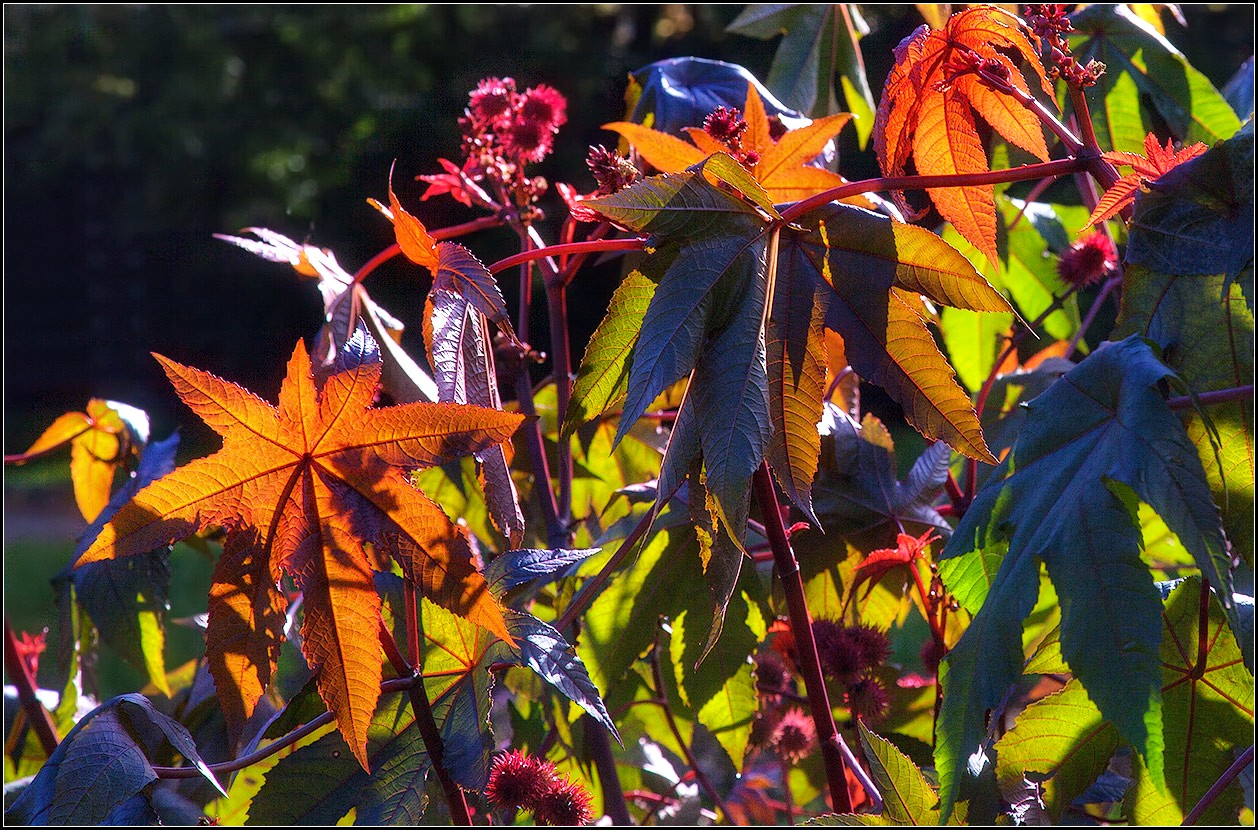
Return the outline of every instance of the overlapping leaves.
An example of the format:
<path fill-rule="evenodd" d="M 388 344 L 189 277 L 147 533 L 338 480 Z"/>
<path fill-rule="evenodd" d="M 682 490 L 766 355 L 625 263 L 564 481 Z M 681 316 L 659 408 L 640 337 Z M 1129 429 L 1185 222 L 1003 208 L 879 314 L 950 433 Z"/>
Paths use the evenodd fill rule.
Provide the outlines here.
<path fill-rule="evenodd" d="M 984 311 L 1008 310 L 1008 305 L 961 255 L 930 232 L 848 205 L 829 205 L 801 218 L 797 226 L 780 232 L 759 202 L 755 206 L 707 180 L 711 172 L 724 184 L 741 184 L 728 156 L 718 155 L 688 171 L 650 179 L 590 205 L 616 222 L 650 234 L 650 255 L 621 305 L 613 305 L 590 346 L 578 388 L 589 379 L 606 407 L 623 398 L 618 440 L 666 387 L 689 375 L 690 385 L 679 411 L 661 471 L 661 490 L 680 483 L 700 457 L 703 465 L 702 485 L 715 533 L 704 565 L 719 617 L 736 584 L 749 504 L 750 477 L 766 455 L 791 499 L 811 515 L 811 486 L 821 446 L 816 428 L 823 396 L 824 328 L 842 335 L 847 357 L 857 374 L 882 386 L 901 403 L 913 425 L 930 438 L 942 438 L 965 454 L 991 461 L 969 401 L 926 327 L 919 294 L 937 303 Z M 567 420 L 596 415 L 587 407 Z M 778 256 L 769 261 L 771 242 Z"/>
<path fill-rule="evenodd" d="M 1211 596 L 1202 597 L 1200 578 L 1194 577 L 1176 584 L 1162 603 L 1161 673 L 1165 746 L 1166 790 L 1161 790 L 1139 762 L 1127 802 L 1127 813 L 1137 825 L 1177 825 L 1233 760 L 1233 753 L 1253 730 L 1253 680 L 1245 668 L 1223 611 Z M 1121 739 L 1112 723 L 1107 723 L 1078 680 L 1073 678 L 1065 688 L 1026 707 L 1011 730 L 997 742 L 997 775 L 1006 794 L 1025 785 L 1027 778 L 1041 789 L 1044 809 L 1055 820 L 1106 768 Z M 1227 789 L 1202 818 L 1203 823 L 1221 824 L 1233 821 L 1240 799 L 1239 787 Z M 1069 670 L 1065 666 L 1030 666 L 1029 671 Z M 1209 604 L 1204 615 L 1202 601 Z"/>
<path fill-rule="evenodd" d="M 1101 711 L 1145 758 L 1156 781 L 1163 777 L 1159 601 L 1147 568 L 1139 558 L 1140 536 L 1136 523 L 1137 499 L 1149 503 L 1167 523 L 1222 595 L 1231 598 L 1231 578 L 1222 530 L 1197 453 L 1174 412 L 1167 408 L 1158 384 L 1175 375 L 1154 356 L 1146 342 L 1134 336 L 1096 352 L 1029 405 L 1027 420 L 1004 462 L 980 492 L 946 546 L 940 570 L 949 588 L 975 618 L 942 667 L 943 703 L 935 752 L 945 806 L 956 800 L 965 759 L 983 743 L 985 710 L 997 705 L 1020 673 L 1022 662 L 1022 622 L 1034 604 L 1038 590 L 1038 562 L 1043 561 L 1062 601 L 1062 653 Z"/>
<path fill-rule="evenodd" d="M 977 115 L 1006 139 L 1044 161 L 1048 153 L 1039 119 L 1013 97 L 985 82 L 978 69 L 995 74 L 1023 93 L 1030 94 L 1027 78 L 1038 82 L 1045 95 L 1053 96 L 1036 51 L 1018 18 L 994 6 L 980 6 L 952 15 L 941 30 L 922 26 L 895 48 L 896 62 L 886 83 L 874 127 L 874 143 L 883 172 L 891 176 L 902 175 L 911 159 L 919 175 L 946 175 L 984 172 L 990 167 L 979 137 Z M 997 262 L 995 199 L 992 185 L 963 186 L 928 190 L 939 213 L 993 262 Z M 1026 78 L 1016 61 L 1020 58 L 1026 69 Z"/>
<path fill-rule="evenodd" d="M 373 566 L 362 544 L 368 541 L 392 555 L 429 597 L 500 636 L 510 640 L 501 610 L 472 564 L 466 533 L 405 479 L 401 470 L 435 465 L 507 440 L 523 416 L 457 404 L 416 404 L 370 409 L 380 375 L 379 357 L 369 337 L 360 331 L 342 354 L 341 367 L 317 389 L 304 345 L 297 343 L 281 390 L 278 409 L 239 387 L 207 373 L 158 357 L 182 399 L 226 440 L 219 453 L 192 462 L 145 488 L 113 518 L 79 560 L 81 564 L 142 553 L 184 537 L 210 522 L 226 527 L 229 539 L 217 569 L 206 642 L 216 683 L 231 712 L 247 717 L 273 669 L 277 584 L 282 574 L 290 575 L 304 592 L 303 652 L 318 672 L 320 690 L 359 762 L 366 766 L 366 731 L 380 690 L 381 656 L 378 640 L 381 605 L 372 581 Z"/>
<path fill-rule="evenodd" d="M 751 170 L 754 176 L 776 203 L 795 201 L 842 183 L 843 179 L 836 174 L 809 164 L 843 128 L 851 117 L 846 113 L 825 116 L 803 127 L 787 131 L 777 140 L 772 139 L 768 115 L 763 102 L 753 85 L 749 85 L 743 112 L 748 128 L 742 140 L 742 149 L 756 154 L 759 161 Z M 603 126 L 627 138 L 644 160 L 662 173 L 678 173 L 700 162 L 713 153 L 727 152 L 728 148 L 697 127 L 688 128 L 687 132 L 694 144 L 690 145 L 672 135 L 630 122 L 616 122 Z"/>

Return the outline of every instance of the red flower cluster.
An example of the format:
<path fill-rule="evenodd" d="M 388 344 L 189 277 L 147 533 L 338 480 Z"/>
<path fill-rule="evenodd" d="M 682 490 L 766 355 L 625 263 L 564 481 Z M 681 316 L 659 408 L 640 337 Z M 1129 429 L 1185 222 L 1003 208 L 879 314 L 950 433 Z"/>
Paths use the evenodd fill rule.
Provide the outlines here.
<path fill-rule="evenodd" d="M 1067 4 L 1026 4 L 1026 21 L 1035 35 L 1039 37 L 1051 56 L 1050 78 L 1060 77 L 1070 85 L 1080 89 L 1095 85 L 1106 69 L 1105 64 L 1091 59 L 1087 65 L 1082 65 L 1072 56 L 1066 35 L 1074 30 L 1066 12 Z"/>
<path fill-rule="evenodd" d="M 629 186 L 639 178 L 639 171 L 628 158 L 599 145 L 590 147 L 586 163 L 598 185 L 597 195 L 609 195 Z"/>
<path fill-rule="evenodd" d="M 1108 275 L 1115 272 L 1118 263 L 1117 252 L 1113 242 L 1106 234 L 1100 231 L 1095 231 L 1074 242 L 1062 255 L 1058 265 L 1058 272 L 1063 281 L 1071 285 L 1082 287 L 1096 283 Z"/>
<path fill-rule="evenodd" d="M 742 137 L 749 127 L 748 122 L 743 118 L 740 109 L 720 106 L 705 118 L 703 126 L 704 131 L 715 140 L 725 145 L 733 156 L 745 167 L 749 169 L 759 163 L 760 155 L 753 150 L 744 151 L 741 145 Z"/>
<path fill-rule="evenodd" d="M 551 763 L 513 750 L 497 757 L 493 763 L 485 793 L 488 800 L 496 807 L 509 810 L 520 809 L 532 811 L 537 824 L 555 826 L 579 826 L 587 824 L 592 820 L 591 796 L 581 785 L 570 781 L 559 773 Z"/>
<path fill-rule="evenodd" d="M 526 165 L 540 161 L 552 151 L 555 134 L 566 121 L 566 98 L 555 89 L 543 84 L 518 93 L 516 83 L 512 78 L 489 77 L 481 80 L 470 94 L 465 116 L 458 121 L 463 129 L 465 163 L 461 166 L 442 159 L 446 173 L 419 177 L 431 184 L 423 199 L 445 193 L 470 206 L 479 194 L 474 184 L 486 180 L 502 185 L 514 195 L 518 206 L 522 208 L 532 204 L 546 189 L 545 179 L 528 177 L 524 171 Z"/>

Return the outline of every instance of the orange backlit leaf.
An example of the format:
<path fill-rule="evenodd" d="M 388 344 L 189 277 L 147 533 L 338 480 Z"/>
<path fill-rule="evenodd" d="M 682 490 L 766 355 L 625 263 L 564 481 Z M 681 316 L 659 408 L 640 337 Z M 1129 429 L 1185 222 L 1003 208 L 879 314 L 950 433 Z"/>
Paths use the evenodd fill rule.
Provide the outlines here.
<path fill-rule="evenodd" d="M 374 199 L 368 199 L 369 203 L 383 214 L 394 224 L 397 241 L 404 255 L 413 262 L 426 268 L 435 274 L 439 263 L 439 256 L 436 242 L 419 219 L 403 209 L 391 185 L 392 173 L 391 169 L 388 186 L 389 204 L 387 208 Z"/>
<path fill-rule="evenodd" d="M 1000 136 L 1045 161 L 1049 156 L 1039 118 L 1012 96 L 984 78 L 992 75 L 1022 94 L 1031 95 L 1028 81 L 1037 82 L 1050 101 L 1053 94 L 1035 48 L 1019 18 L 994 6 L 971 7 L 951 16 L 941 28 L 920 27 L 895 49 L 896 63 L 887 80 L 875 122 L 875 149 L 885 175 L 902 176 L 911 158 L 919 175 L 981 174 L 990 168 L 978 135 L 976 116 L 983 118 Z M 930 189 L 929 194 L 938 211 L 993 262 L 997 261 L 995 210 L 991 185 Z"/>
<path fill-rule="evenodd" d="M 137 447 L 120 409 L 133 409 L 123 404 L 94 398 L 89 401 L 85 412 L 70 412 L 58 417 L 23 453 L 5 456 L 6 463 L 20 464 L 69 444 L 71 455 L 70 469 L 76 503 L 86 521 L 92 522 L 109 502 L 117 467 L 122 466 Z M 147 418 L 137 410 L 133 410 L 140 418 Z M 147 436 L 135 436 L 142 443 Z"/>
<path fill-rule="evenodd" d="M 212 671 L 231 717 L 247 717 L 273 672 L 284 602 L 277 585 L 281 574 L 291 577 L 304 594 L 303 652 L 318 675 L 319 690 L 359 761 L 365 766 L 367 730 L 379 693 L 382 657 L 377 637 L 382 616 L 365 542 L 392 555 L 428 598 L 510 642 L 502 610 L 473 565 L 467 535 L 405 477 L 409 470 L 437 465 L 505 442 L 524 419 L 520 415 L 466 405 L 417 403 L 371 409 L 381 370 L 378 359 L 351 360 L 317 388 L 307 350 L 299 340 L 289 363 L 276 408 L 238 385 L 156 355 L 182 400 L 225 440 L 221 451 L 193 461 L 143 489 L 113 517 L 78 561 L 82 564 L 136 554 L 172 543 L 211 523 L 225 527 L 228 540 L 212 587 L 207 650 Z"/>
<path fill-rule="evenodd" d="M 844 179 L 835 173 L 809 164 L 846 125 L 851 119 L 851 113 L 840 113 L 820 118 L 803 127 L 788 131 L 775 141 L 772 137 L 769 118 L 759 94 L 750 84 L 742 115 L 748 126 L 740 142 L 743 152 L 754 152 L 759 159 L 750 171 L 776 204 L 798 201 L 844 183 Z M 659 171 L 666 173 L 679 173 L 713 154 L 730 152 L 730 148 L 715 139 L 698 126 L 684 129 L 694 146 L 672 135 L 637 124 L 616 122 L 603 126 L 628 140 L 642 158 Z"/>
<path fill-rule="evenodd" d="M 1148 183 L 1158 179 L 1180 164 L 1205 153 L 1208 149 L 1204 143 L 1199 142 L 1178 151 L 1174 150 L 1171 138 L 1163 148 L 1154 134 L 1148 133 L 1145 139 L 1145 156 L 1128 152 L 1108 152 L 1103 154 L 1103 158 L 1117 166 L 1131 166 L 1133 171 L 1120 179 L 1108 189 L 1097 205 L 1084 227 L 1085 229 L 1118 213 L 1133 202 L 1137 193 Z"/>

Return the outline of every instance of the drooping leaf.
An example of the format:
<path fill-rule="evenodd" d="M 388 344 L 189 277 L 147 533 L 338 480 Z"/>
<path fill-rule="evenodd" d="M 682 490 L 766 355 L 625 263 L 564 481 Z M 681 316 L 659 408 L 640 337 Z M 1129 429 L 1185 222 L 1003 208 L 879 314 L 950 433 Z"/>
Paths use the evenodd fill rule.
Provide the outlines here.
<path fill-rule="evenodd" d="M 188 732 L 182 725 L 157 710 L 140 694 L 128 694 L 110 700 L 87 715 L 68 733 L 34 779 L 6 812 L 6 821 L 31 825 L 71 825 L 90 826 L 122 818 L 114 811 L 156 780 L 157 775 L 146 757 L 158 748 L 156 744 L 163 738 L 191 763 L 202 776 L 221 792 L 221 787 L 201 758 Z"/>
<path fill-rule="evenodd" d="M 64 571 L 56 578 L 72 580 L 77 599 L 103 639 L 129 662 L 142 671 L 159 690 L 169 696 L 164 659 L 165 621 L 170 583 L 169 557 L 165 550 L 154 550 L 125 560 L 95 563 Z M 105 524 L 144 487 L 175 469 L 175 454 L 179 441 L 177 432 L 164 440 L 149 443 L 142 454 L 134 476 L 118 490 L 81 537 L 72 560 L 76 561 Z"/>
<path fill-rule="evenodd" d="M 1148 97 L 1157 113 L 1171 128 L 1176 138 L 1186 142 L 1213 142 L 1230 137 L 1240 126 L 1240 120 L 1204 75 L 1190 65 L 1185 57 L 1159 33 L 1123 4 L 1091 4 L 1069 17 L 1077 34 L 1070 39 L 1075 58 L 1085 64 L 1091 60 L 1099 60 L 1107 66 L 1101 89 L 1087 97 L 1090 105 L 1102 95 L 1110 98 L 1110 85 L 1104 79 L 1129 76 L 1141 94 Z M 1133 120 L 1128 97 L 1121 104 L 1125 121 Z M 1136 149 L 1115 145 L 1114 150 Z"/>
<path fill-rule="evenodd" d="M 502 409 L 485 309 L 501 317 L 510 332 L 504 303 L 491 274 L 465 248 L 443 241 L 437 247 L 439 266 L 425 306 L 425 330 L 438 387 L 438 401 Z M 489 514 L 495 525 L 513 547 L 522 544 L 525 520 L 511 473 L 507 445 L 498 445 L 478 452 L 475 456 Z"/>
<path fill-rule="evenodd" d="M 507 610 L 508 628 L 516 639 L 516 661 L 532 669 L 606 728 L 613 738 L 620 740 L 616 727 L 609 714 L 581 659 L 561 634 L 548 624 L 527 613 Z"/>
<path fill-rule="evenodd" d="M 1046 95 L 1052 95 L 1038 55 L 1018 17 L 992 6 L 972 7 L 951 16 L 940 30 L 921 26 L 895 49 L 896 62 L 883 91 L 874 131 L 874 144 L 882 170 L 888 176 L 902 175 L 911 156 L 920 175 L 945 175 L 983 172 L 988 169 L 987 157 L 978 137 L 976 117 L 981 117 L 1010 142 L 1047 161 L 1048 153 L 1039 119 L 1016 100 L 984 83 L 977 72 L 981 61 L 1023 93 L 1029 93 L 1028 79 L 1038 82 Z M 930 189 L 929 194 L 939 212 L 993 263 L 997 261 L 995 207 L 991 185 Z M 1014 61 L 1020 57 L 1030 73 L 1025 77 Z"/>
<path fill-rule="evenodd" d="M 1002 465 L 979 493 L 945 548 L 940 571 L 950 590 L 976 617 L 940 669 L 944 693 L 936 750 L 945 814 L 955 801 L 966 758 L 980 747 L 984 712 L 997 704 L 1018 676 L 1022 663 L 1021 623 L 1034 604 L 1038 588 L 1038 561 L 1044 562 L 1062 603 L 1062 648 L 1064 656 L 1102 712 L 1145 757 L 1156 780 L 1162 776 L 1162 727 L 1156 593 L 1147 569 L 1139 558 L 1140 536 L 1136 521 L 1137 498 L 1150 504 L 1174 530 L 1204 573 L 1230 598 L 1231 580 L 1221 527 L 1195 450 L 1174 413 L 1166 406 L 1157 384 L 1174 374 L 1155 358 L 1146 342 L 1133 335 L 1092 355 L 1029 405 L 1027 421 Z M 1008 544 L 991 584 L 983 582 L 988 572 L 972 565 Z"/>
<path fill-rule="evenodd" d="M 530 582 L 545 582 L 561 576 L 563 571 L 599 552 L 598 548 L 579 550 L 551 550 L 523 549 L 509 551 L 495 558 L 484 570 L 484 576 L 491 590 L 497 594 Z"/>
<path fill-rule="evenodd" d="M 189 464 L 146 487 L 109 522 L 78 561 L 83 564 L 141 553 L 179 539 L 209 523 L 224 525 L 230 535 L 257 531 L 272 574 L 289 574 L 304 592 L 303 652 L 319 673 L 320 691 L 364 767 L 366 731 L 379 691 L 381 656 L 378 643 L 379 606 L 363 541 L 371 541 L 392 554 L 426 594 L 509 640 L 500 609 L 472 564 L 466 535 L 404 478 L 401 469 L 431 466 L 506 440 L 523 416 L 456 404 L 415 404 L 369 409 L 380 374 L 379 363 L 369 362 L 330 376 L 316 391 L 308 353 L 299 341 L 289 365 L 277 409 L 239 387 L 201 371 L 158 357 L 182 399 L 226 440 L 220 452 Z M 228 645 L 213 640 L 211 652 Z"/>

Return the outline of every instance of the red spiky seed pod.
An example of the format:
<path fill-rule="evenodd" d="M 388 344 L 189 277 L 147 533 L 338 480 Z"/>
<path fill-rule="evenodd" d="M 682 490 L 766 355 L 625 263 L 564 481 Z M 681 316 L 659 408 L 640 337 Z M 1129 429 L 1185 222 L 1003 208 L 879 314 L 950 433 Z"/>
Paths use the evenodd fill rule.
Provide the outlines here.
<path fill-rule="evenodd" d="M 816 729 L 812 718 L 800 709 L 793 707 L 783 713 L 770 739 L 769 744 L 778 756 L 788 763 L 797 763 L 809 755 L 816 743 Z"/>
<path fill-rule="evenodd" d="M 544 128 L 555 131 L 566 122 L 566 98 L 554 88 L 542 84 L 526 90 L 519 105 L 518 118 L 539 124 Z"/>
<path fill-rule="evenodd" d="M 818 655 L 822 670 L 827 675 L 843 683 L 851 683 L 866 669 L 867 664 L 858 641 L 848 628 L 837 622 L 829 620 L 815 620 L 812 627 Z"/>
<path fill-rule="evenodd" d="M 867 724 L 873 724 L 883 719 L 887 713 L 890 701 L 887 691 L 877 679 L 872 677 L 867 677 L 849 686 L 846 695 L 846 703 L 853 716 L 859 718 Z"/>
<path fill-rule="evenodd" d="M 587 824 L 593 819 L 592 799 L 589 793 L 580 784 L 566 780 L 556 781 L 539 795 L 534 803 L 533 811 L 535 820 L 539 825 L 560 826 L 582 826 Z"/>
<path fill-rule="evenodd" d="M 1078 239 L 1063 253 L 1058 264 L 1058 271 L 1062 280 L 1071 285 L 1082 287 L 1096 283 L 1117 269 L 1118 261 L 1117 252 L 1113 242 L 1104 232 L 1098 230 Z"/>
<path fill-rule="evenodd" d="M 474 127 L 484 130 L 490 129 L 509 114 L 515 103 L 516 89 L 514 80 L 510 78 L 489 77 L 481 80 L 469 96 L 468 110 Z"/>
<path fill-rule="evenodd" d="M 637 180 L 639 172 L 630 160 L 599 145 L 590 147 L 586 163 L 598 185 L 598 194 L 609 195 L 627 187 Z"/>
<path fill-rule="evenodd" d="M 885 633 L 876 628 L 864 625 L 848 628 L 849 635 L 855 642 L 866 669 L 872 668 L 883 665 L 890 655 L 890 643 Z"/>
<path fill-rule="evenodd" d="M 557 775 L 553 766 L 547 761 L 534 758 L 513 750 L 496 757 L 492 765 L 485 794 L 490 803 L 501 809 L 531 809 L 542 794 L 557 783 Z"/>

